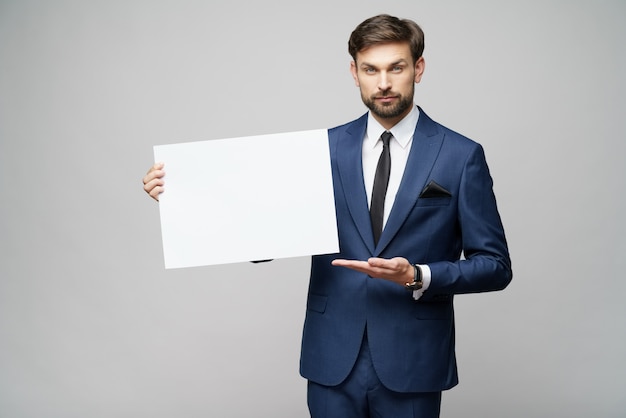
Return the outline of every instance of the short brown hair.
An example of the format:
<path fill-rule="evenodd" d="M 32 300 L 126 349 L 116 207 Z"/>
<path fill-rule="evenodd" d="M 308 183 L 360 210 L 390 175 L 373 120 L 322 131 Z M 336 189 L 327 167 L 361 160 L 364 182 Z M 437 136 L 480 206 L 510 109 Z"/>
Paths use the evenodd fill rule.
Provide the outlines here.
<path fill-rule="evenodd" d="M 355 62 L 357 53 L 377 44 L 395 42 L 408 42 L 414 63 L 421 57 L 424 49 L 424 34 L 421 28 L 414 21 L 407 19 L 400 19 L 396 17 L 385 14 L 381 14 L 367 19 L 357 26 L 351 35 L 348 44 L 348 50 Z"/>

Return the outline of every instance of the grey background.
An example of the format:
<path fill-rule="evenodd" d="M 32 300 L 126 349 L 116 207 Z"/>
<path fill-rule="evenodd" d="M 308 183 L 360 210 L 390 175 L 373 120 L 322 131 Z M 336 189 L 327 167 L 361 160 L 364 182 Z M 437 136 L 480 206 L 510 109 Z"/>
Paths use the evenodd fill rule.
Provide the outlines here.
<path fill-rule="evenodd" d="M 514 282 L 503 292 L 456 298 L 460 386 L 444 394 L 442 417 L 621 417 L 625 415 L 626 285 L 624 127 L 626 4 L 622 1 L 399 1 L 231 2 L 175 1 L 2 1 L 0 8 L 0 417 L 306 417 L 305 381 L 298 376 L 299 346 L 310 258 L 286 259 L 263 265 L 242 264 L 164 271 L 157 206 L 142 192 L 140 179 L 152 163 L 152 146 L 158 144 L 331 127 L 359 116 L 365 110 L 350 76 L 346 41 L 352 29 L 366 17 L 382 12 L 415 19 L 426 30 L 426 71 L 415 100 L 436 120 L 481 142 L 486 150 L 514 264 Z"/>

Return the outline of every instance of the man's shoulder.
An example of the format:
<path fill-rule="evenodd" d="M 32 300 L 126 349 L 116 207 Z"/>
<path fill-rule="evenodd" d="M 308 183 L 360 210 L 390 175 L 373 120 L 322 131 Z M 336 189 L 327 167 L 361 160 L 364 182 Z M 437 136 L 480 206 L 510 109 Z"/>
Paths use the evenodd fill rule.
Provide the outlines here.
<path fill-rule="evenodd" d="M 367 123 L 367 112 L 358 118 L 343 124 L 328 129 L 329 136 L 333 136 L 340 135 L 354 128 L 364 128 Z"/>
<path fill-rule="evenodd" d="M 443 125 L 438 124 L 441 131 L 449 140 L 458 142 L 460 146 L 460 144 L 464 144 L 468 146 L 474 146 L 479 145 L 478 142 L 459 132 L 449 128 Z"/>
<path fill-rule="evenodd" d="M 457 146 L 462 146 L 462 145 L 471 147 L 480 146 L 478 142 L 461 133 L 442 124 L 432 119 L 421 110 L 421 112 L 417 130 L 427 134 L 427 136 L 434 135 L 443 135 L 446 141 L 450 142 Z"/>

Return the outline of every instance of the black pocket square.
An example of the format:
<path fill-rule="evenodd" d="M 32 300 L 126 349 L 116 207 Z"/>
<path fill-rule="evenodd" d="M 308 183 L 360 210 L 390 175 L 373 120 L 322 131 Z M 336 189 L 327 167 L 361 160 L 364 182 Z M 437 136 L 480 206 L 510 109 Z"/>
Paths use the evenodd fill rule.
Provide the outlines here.
<path fill-rule="evenodd" d="M 442 186 L 437 183 L 432 179 L 423 189 L 419 196 L 421 198 L 426 198 L 447 197 L 452 197 L 451 193 Z"/>

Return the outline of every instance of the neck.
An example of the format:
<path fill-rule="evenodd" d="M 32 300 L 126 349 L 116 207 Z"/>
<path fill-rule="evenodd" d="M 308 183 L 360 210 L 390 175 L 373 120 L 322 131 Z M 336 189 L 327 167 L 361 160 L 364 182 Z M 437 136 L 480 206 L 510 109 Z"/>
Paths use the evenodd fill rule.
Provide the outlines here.
<path fill-rule="evenodd" d="M 393 117 L 382 117 L 372 112 L 372 115 L 376 121 L 380 123 L 386 130 L 390 130 L 394 126 L 406 117 L 411 111 L 413 107 L 409 107 L 400 115 Z"/>

